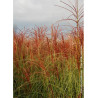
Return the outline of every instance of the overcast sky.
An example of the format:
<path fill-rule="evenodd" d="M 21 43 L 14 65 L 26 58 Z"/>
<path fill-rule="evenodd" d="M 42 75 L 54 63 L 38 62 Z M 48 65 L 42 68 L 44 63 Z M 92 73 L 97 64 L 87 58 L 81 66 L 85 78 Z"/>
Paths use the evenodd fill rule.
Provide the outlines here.
<path fill-rule="evenodd" d="M 69 15 L 68 11 L 67 11 L 64 9 L 60 8 L 54 5 L 66 6 L 60 2 L 60 0 L 14 0 L 13 7 L 14 8 L 13 15 L 14 23 L 15 25 L 28 24 L 37 24 L 35 25 L 40 24 L 54 24 L 57 20 L 61 20 L 59 19 L 65 18 Z M 64 1 L 68 3 L 68 0 L 61 0 L 63 1 Z M 74 2 L 74 0 L 72 0 L 70 1 Z M 79 0 L 81 1 L 83 0 Z"/>

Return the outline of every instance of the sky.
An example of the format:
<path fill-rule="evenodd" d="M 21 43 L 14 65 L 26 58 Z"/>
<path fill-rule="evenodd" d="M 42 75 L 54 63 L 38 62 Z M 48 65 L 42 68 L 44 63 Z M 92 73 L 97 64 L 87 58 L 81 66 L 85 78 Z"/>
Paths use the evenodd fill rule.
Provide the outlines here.
<path fill-rule="evenodd" d="M 14 23 L 13 21 L 14 26 L 19 26 L 17 27 L 21 28 L 25 26 L 30 27 L 30 26 L 39 25 L 43 25 L 50 26 L 51 24 L 55 24 L 56 22 L 57 21 L 65 18 L 69 16 L 70 14 L 69 12 L 64 9 L 60 8 L 54 5 L 66 6 L 64 4 L 60 2 L 60 0 L 14 0 L 13 7 L 13 19 Z M 63 1 L 67 3 L 69 3 L 68 0 L 61 0 Z M 80 0 L 80 4 L 83 3 L 83 2 L 84 1 Z M 70 0 L 73 2 L 74 4 L 74 0 Z"/>

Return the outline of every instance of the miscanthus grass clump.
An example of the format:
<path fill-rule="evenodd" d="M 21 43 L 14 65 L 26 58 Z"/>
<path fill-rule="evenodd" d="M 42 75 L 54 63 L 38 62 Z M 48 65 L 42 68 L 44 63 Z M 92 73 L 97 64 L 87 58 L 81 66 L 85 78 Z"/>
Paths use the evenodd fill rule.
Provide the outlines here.
<path fill-rule="evenodd" d="M 79 30 L 80 37 L 78 37 L 74 34 L 77 32 L 73 32 L 69 34 L 64 34 L 60 28 L 59 30 L 59 26 L 56 27 L 52 25 L 51 28 L 50 37 L 47 33 L 47 28 L 45 27 L 38 27 L 26 33 L 26 31 L 17 33 L 14 32 L 14 36 L 13 43 L 14 44 L 13 49 L 14 58 L 13 56 L 14 65 L 13 70 L 14 77 L 13 79 L 14 91 L 14 98 L 83 98 L 83 94 L 81 94 L 81 85 L 80 70 L 84 70 L 80 68 L 80 63 L 79 59 L 81 55 L 80 56 L 80 52 L 81 46 L 82 45 L 83 47 L 83 38 L 82 40 L 83 34 L 83 30 L 81 27 Z M 78 45 L 79 44 L 75 41 L 79 41 L 81 42 L 81 45 L 80 44 Z"/>

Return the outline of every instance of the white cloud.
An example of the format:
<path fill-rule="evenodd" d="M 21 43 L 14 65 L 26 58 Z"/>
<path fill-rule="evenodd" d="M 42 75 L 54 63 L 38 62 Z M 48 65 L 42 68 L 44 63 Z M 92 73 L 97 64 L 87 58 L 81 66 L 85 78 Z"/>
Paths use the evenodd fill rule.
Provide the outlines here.
<path fill-rule="evenodd" d="M 65 15 L 64 14 L 65 11 L 53 5 L 60 3 L 59 2 L 59 0 L 15 0 L 14 3 L 14 19 L 15 21 L 19 21 L 34 22 L 43 22 L 52 21 L 57 19 Z"/>
<path fill-rule="evenodd" d="M 35 22 L 40 23 L 45 23 L 43 22 L 52 23 L 56 21 L 65 17 L 66 16 L 67 18 L 68 14 L 69 16 L 68 11 L 65 10 L 56 6 L 53 5 L 61 5 L 66 6 L 61 3 L 60 4 L 60 0 L 14 0 L 14 10 L 13 17 L 14 15 L 13 19 L 14 17 L 14 23 L 17 22 L 32 22 L 37 23 Z M 69 2 L 66 0 L 65 0 L 65 1 Z"/>

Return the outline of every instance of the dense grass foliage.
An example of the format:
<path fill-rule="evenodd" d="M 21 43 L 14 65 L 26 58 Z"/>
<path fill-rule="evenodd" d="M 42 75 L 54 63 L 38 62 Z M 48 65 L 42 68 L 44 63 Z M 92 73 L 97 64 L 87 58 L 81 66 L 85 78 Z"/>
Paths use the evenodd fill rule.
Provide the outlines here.
<path fill-rule="evenodd" d="M 14 98 L 83 98 L 83 73 L 81 74 L 81 70 L 83 72 L 83 28 L 79 28 L 79 36 L 77 36 L 76 31 L 72 31 L 72 33 L 65 34 L 62 31 L 59 26 L 55 27 L 55 26 L 51 26 L 51 30 L 50 33 L 47 33 L 47 28 L 46 27 L 37 27 L 34 29 L 26 31 L 21 31 L 19 33 L 14 32 L 14 39 L 13 40 L 14 47 L 13 48 L 13 54 L 14 54 L 13 61 L 14 61 L 13 74 L 14 74 L 14 79 L 13 82 L 14 84 Z M 82 93 L 81 93 L 81 81 L 82 81 Z M 82 68 L 81 68 L 81 62 L 82 62 Z M 81 75 L 82 75 L 82 80 L 81 80 Z M 82 50 L 81 50 L 81 47 L 82 47 Z"/>

